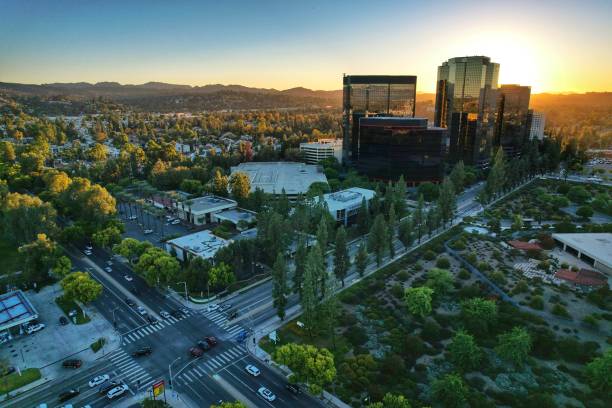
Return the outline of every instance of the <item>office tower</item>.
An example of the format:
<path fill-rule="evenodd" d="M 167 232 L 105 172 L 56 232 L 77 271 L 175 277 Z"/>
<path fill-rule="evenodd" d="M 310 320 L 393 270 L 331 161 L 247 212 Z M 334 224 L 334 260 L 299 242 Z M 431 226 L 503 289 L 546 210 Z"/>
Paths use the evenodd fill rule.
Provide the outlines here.
<path fill-rule="evenodd" d="M 359 148 L 357 143 L 359 122 L 360 117 L 379 116 L 394 116 L 413 117 L 415 110 L 416 86 L 416 76 L 398 75 L 344 75 L 343 80 L 343 161 L 350 160 Z"/>
<path fill-rule="evenodd" d="M 490 58 L 483 56 L 451 58 L 438 67 L 434 124 L 438 127 L 448 128 L 450 147 L 449 154 L 453 162 L 462 160 L 467 164 L 479 166 L 486 166 L 490 158 L 495 135 L 496 115 L 496 92 L 498 84 L 499 64 L 491 62 Z"/>
<path fill-rule="evenodd" d="M 545 115 L 543 112 L 539 112 L 533 111 L 531 117 L 531 123 L 529 135 L 529 139 L 532 140 L 536 139 L 541 141 L 544 137 L 545 119 Z"/>
<path fill-rule="evenodd" d="M 427 128 L 427 118 L 397 117 L 361 117 L 358 124 L 358 149 L 354 154 L 352 160 L 358 170 L 371 178 L 385 180 L 397 180 L 403 175 L 406 182 L 410 184 L 416 184 L 427 181 L 438 182 L 442 180 L 444 174 L 448 143 L 447 129 L 441 128 Z"/>
<path fill-rule="evenodd" d="M 530 86 L 510 85 L 502 85 L 498 90 L 498 124 L 496 132 L 496 139 L 495 146 L 502 146 L 507 158 L 519 156 L 523 146 L 528 140 L 531 124 L 531 113 L 529 110 L 530 90 Z"/>

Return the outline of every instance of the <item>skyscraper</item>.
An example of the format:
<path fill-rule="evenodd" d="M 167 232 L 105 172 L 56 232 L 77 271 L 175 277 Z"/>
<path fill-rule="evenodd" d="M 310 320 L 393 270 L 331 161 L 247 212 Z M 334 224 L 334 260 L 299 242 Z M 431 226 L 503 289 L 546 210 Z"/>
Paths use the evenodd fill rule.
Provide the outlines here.
<path fill-rule="evenodd" d="M 343 80 L 343 160 L 349 160 L 353 155 L 357 156 L 358 146 L 359 118 L 373 116 L 394 116 L 413 117 L 415 112 L 416 84 L 416 76 L 398 75 L 344 75 Z"/>
<path fill-rule="evenodd" d="M 490 57 L 480 56 L 451 58 L 438 67 L 434 124 L 438 127 L 445 127 L 449 129 L 450 155 L 452 161 L 463 160 L 466 164 L 485 166 L 489 161 L 494 142 L 497 111 L 496 110 L 496 92 L 498 84 L 499 64 L 491 62 Z"/>
<path fill-rule="evenodd" d="M 496 132 L 496 137 L 495 146 L 501 146 L 508 158 L 515 157 L 519 155 L 524 145 L 528 140 L 531 126 L 531 113 L 529 109 L 530 91 L 530 86 L 510 85 L 502 85 L 498 91 L 498 124 Z"/>
<path fill-rule="evenodd" d="M 541 141 L 544 137 L 545 121 L 545 114 L 542 112 L 537 112 L 533 111 L 531 117 L 530 132 L 529 136 L 530 140 L 537 140 Z"/>

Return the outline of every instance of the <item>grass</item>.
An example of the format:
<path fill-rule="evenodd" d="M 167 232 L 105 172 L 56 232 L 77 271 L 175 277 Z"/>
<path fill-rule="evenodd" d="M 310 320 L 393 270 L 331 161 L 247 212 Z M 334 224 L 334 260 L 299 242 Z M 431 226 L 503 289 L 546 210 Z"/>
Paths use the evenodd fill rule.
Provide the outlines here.
<path fill-rule="evenodd" d="M 72 310 L 77 310 L 76 323 L 78 325 L 88 323 L 91 319 L 85 315 L 83 311 L 73 300 L 65 298 L 64 296 L 60 296 L 55 299 L 57 304 L 63 311 L 70 321 L 74 321 L 69 316 L 69 312 Z"/>
<path fill-rule="evenodd" d="M 14 390 L 20 388 L 37 380 L 41 378 L 41 374 L 39 368 L 31 368 L 21 371 L 21 376 L 16 372 L 13 373 L 0 379 L 0 394 L 5 394 Z"/>
<path fill-rule="evenodd" d="M 106 341 L 105 338 L 100 338 L 95 342 L 90 345 L 90 346 L 94 353 L 96 353 L 104 346 Z"/>
<path fill-rule="evenodd" d="M 2 261 L 0 264 L 0 276 L 9 273 L 15 272 L 20 269 L 20 260 L 17 248 L 8 242 L 4 240 L 0 240 L 0 258 Z"/>

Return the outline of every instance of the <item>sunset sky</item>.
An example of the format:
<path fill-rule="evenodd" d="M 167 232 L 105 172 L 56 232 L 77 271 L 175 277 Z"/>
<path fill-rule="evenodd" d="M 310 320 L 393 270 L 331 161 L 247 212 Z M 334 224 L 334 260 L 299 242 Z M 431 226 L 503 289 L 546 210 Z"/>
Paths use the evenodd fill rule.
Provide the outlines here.
<path fill-rule="evenodd" d="M 534 92 L 565 92 L 612 91 L 612 0 L 555 1 L 541 0 L 385 1 L 295 1 L 239 0 L 217 1 L 113 1 L 61 1 L 0 0 L 0 81 L 28 83 L 116 81 L 122 83 L 141 83 L 152 81 L 197 85 L 220 83 L 282 89 L 300 86 L 316 89 L 340 89 L 342 73 L 361 74 L 417 74 L 419 92 L 434 91 L 437 66 L 448 58 L 467 55 L 487 55 L 500 64 L 500 83 L 531 85 Z"/>

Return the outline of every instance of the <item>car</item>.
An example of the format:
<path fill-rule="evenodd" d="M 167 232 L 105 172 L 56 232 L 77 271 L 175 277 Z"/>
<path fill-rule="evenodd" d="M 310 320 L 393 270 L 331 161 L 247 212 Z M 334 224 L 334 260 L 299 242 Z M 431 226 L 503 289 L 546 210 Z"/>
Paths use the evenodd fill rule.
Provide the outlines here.
<path fill-rule="evenodd" d="M 105 271 L 109 273 L 113 272 L 112 271 L 112 268 L 109 266 L 108 266 L 104 268 Z"/>
<path fill-rule="evenodd" d="M 178 219 L 176 219 L 170 222 L 172 223 L 170 224 L 175 225 L 180 224 L 181 221 Z"/>
<path fill-rule="evenodd" d="M 232 306 L 232 304 L 227 303 L 222 305 L 221 304 L 218 308 L 218 311 L 221 312 L 223 312 L 231 308 Z"/>
<path fill-rule="evenodd" d="M 259 395 L 267 401 L 271 402 L 275 400 L 276 399 L 276 395 L 270 391 L 270 390 L 265 387 L 261 386 L 257 391 Z"/>
<path fill-rule="evenodd" d="M 75 317 L 79 314 L 78 313 L 76 309 L 73 309 L 69 311 L 68 316 L 71 318 Z"/>
<path fill-rule="evenodd" d="M 249 364 L 245 366 L 245 371 L 251 375 L 255 377 L 259 376 L 261 373 L 259 369 L 255 366 L 251 364 Z"/>
<path fill-rule="evenodd" d="M 228 313 L 228 320 L 232 320 L 237 318 L 238 316 L 238 311 L 235 310 Z"/>
<path fill-rule="evenodd" d="M 296 395 L 301 394 L 301 390 L 298 385 L 290 383 L 287 383 L 285 387 L 287 390 Z"/>
<path fill-rule="evenodd" d="M 121 384 L 108 391 L 107 395 L 106 395 L 108 399 L 113 399 L 119 397 L 125 393 L 128 389 L 128 388 L 127 384 Z"/>
<path fill-rule="evenodd" d="M 0 373 L 0 377 L 3 377 L 11 374 L 15 372 L 16 371 L 15 367 L 11 366 L 9 366 L 4 372 Z"/>
<path fill-rule="evenodd" d="M 29 335 L 33 334 L 45 328 L 45 324 L 35 324 L 28 326 L 25 330 L 28 335 Z"/>
<path fill-rule="evenodd" d="M 92 251 L 88 250 L 85 250 L 83 251 L 85 255 L 89 256 L 92 255 Z"/>
<path fill-rule="evenodd" d="M 62 366 L 65 368 L 70 368 L 77 369 L 81 367 L 82 365 L 82 361 L 77 359 L 71 359 L 63 361 Z"/>
<path fill-rule="evenodd" d="M 170 312 L 170 315 L 178 319 L 182 318 L 183 317 L 183 313 L 179 310 L 174 310 Z"/>
<path fill-rule="evenodd" d="M 218 344 L 217 339 L 215 337 L 211 336 L 208 336 L 203 339 L 212 347 Z"/>
<path fill-rule="evenodd" d="M 113 265 L 113 261 L 112 260 L 108 260 L 107 263 L 108 266 L 112 266 Z"/>
<path fill-rule="evenodd" d="M 139 314 L 143 316 L 146 315 L 147 315 L 147 311 L 141 306 L 137 306 L 136 309 Z"/>
<path fill-rule="evenodd" d="M 144 232 L 145 235 L 152 234 L 154 231 L 151 229 L 145 229 Z"/>
<path fill-rule="evenodd" d="M 60 326 L 61 325 L 66 325 L 70 322 L 68 320 L 65 316 L 61 316 L 59 319 Z"/>
<path fill-rule="evenodd" d="M 201 356 L 203 355 L 203 351 L 201 348 L 197 347 L 193 347 L 189 349 L 190 355 L 196 358 L 202 357 Z"/>
<path fill-rule="evenodd" d="M 171 317 L 170 313 L 166 312 L 168 311 L 163 310 L 159 312 L 160 316 L 166 319 L 170 318 Z"/>
<path fill-rule="evenodd" d="M 119 385 L 120 385 L 120 383 L 115 381 L 109 381 L 111 382 L 106 382 L 99 386 L 98 391 L 98 392 L 100 395 L 104 395 L 109 391 Z"/>
<path fill-rule="evenodd" d="M 219 305 L 217 304 L 212 304 L 208 306 L 208 311 L 211 312 L 209 311 L 214 311 L 218 309 L 219 309 Z"/>
<path fill-rule="evenodd" d="M 131 282 L 133 281 L 133 278 L 129 275 L 125 275 L 124 278 L 126 281 Z"/>
<path fill-rule="evenodd" d="M 152 352 L 152 348 L 147 346 L 146 346 L 139 349 L 138 349 L 132 353 L 132 356 L 137 357 L 143 356 L 147 356 L 151 354 Z"/>
<path fill-rule="evenodd" d="M 91 250 L 90 251 L 94 248 L 93 247 L 91 244 L 89 244 L 87 245 L 86 245 L 85 249 L 87 250 Z"/>
<path fill-rule="evenodd" d="M 108 374 L 104 374 L 95 377 L 89 381 L 88 385 L 91 388 L 98 386 L 104 383 L 109 380 L 110 380 L 110 376 Z"/>
<path fill-rule="evenodd" d="M 125 301 L 128 306 L 132 307 L 136 306 L 136 304 L 132 299 L 128 298 L 126 298 Z"/>
<path fill-rule="evenodd" d="M 179 310 L 181 311 L 181 313 L 185 314 L 185 315 L 189 313 L 189 309 L 185 307 L 181 307 Z"/>
<path fill-rule="evenodd" d="M 136 220 L 137 218 L 137 216 L 130 216 L 126 219 L 131 220 Z"/>
<path fill-rule="evenodd" d="M 150 324 L 156 324 L 158 321 L 154 316 L 148 315 L 147 314 L 147 319 Z"/>
<path fill-rule="evenodd" d="M 205 352 L 209 350 L 210 350 L 211 347 L 210 346 L 206 341 L 202 340 L 201 340 L 197 342 L 197 346 Z"/>
<path fill-rule="evenodd" d="M 64 392 L 60 394 L 58 398 L 60 402 L 64 402 L 80 394 L 80 391 L 77 389 L 71 389 L 69 390 Z"/>

